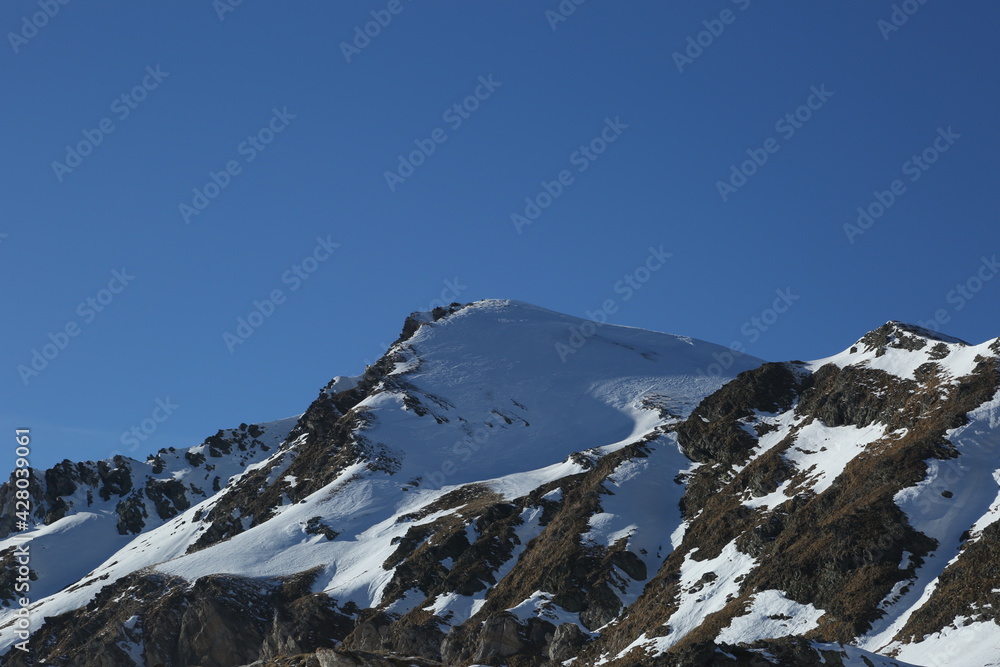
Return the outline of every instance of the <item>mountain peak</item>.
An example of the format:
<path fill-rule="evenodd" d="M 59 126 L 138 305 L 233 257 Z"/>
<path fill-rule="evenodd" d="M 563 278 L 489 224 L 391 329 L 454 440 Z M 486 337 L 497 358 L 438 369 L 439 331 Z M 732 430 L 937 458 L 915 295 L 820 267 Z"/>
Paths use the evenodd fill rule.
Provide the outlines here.
<path fill-rule="evenodd" d="M 982 358 L 1000 356 L 1000 338 L 977 345 L 915 325 L 895 320 L 891 320 L 861 337 L 854 345 L 836 355 L 811 362 L 807 365 L 814 370 L 826 364 L 833 364 L 839 367 L 851 366 L 877 369 L 903 379 L 916 379 L 918 374 L 937 368 L 954 380 L 969 375 Z"/>
<path fill-rule="evenodd" d="M 937 332 L 917 325 L 895 320 L 890 320 L 880 327 L 874 330 L 861 339 L 863 341 L 869 337 L 878 340 L 886 338 L 894 341 L 914 336 L 928 340 L 965 346 L 970 345 L 966 341 Z"/>

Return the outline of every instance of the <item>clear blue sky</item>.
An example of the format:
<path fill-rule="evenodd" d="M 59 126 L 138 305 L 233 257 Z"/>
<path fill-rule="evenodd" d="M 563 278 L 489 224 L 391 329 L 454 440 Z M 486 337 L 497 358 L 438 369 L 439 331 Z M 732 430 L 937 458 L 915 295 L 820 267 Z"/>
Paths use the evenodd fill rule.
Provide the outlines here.
<path fill-rule="evenodd" d="M 514 298 L 582 317 L 614 299 L 613 322 L 744 346 L 767 359 L 827 357 L 889 319 L 927 322 L 942 312 L 946 332 L 977 343 L 1000 334 L 996 306 L 1000 283 L 981 259 L 997 253 L 1000 131 L 996 122 L 1000 8 L 994 3 L 907 2 L 906 23 L 889 2 L 765 3 L 759 0 L 692 3 L 586 1 L 560 21 L 557 2 L 246 2 L 92 3 L 45 1 L 9 0 L 1 8 L 0 82 L 4 95 L 0 260 L 5 298 L 0 419 L 13 463 L 13 428 L 32 427 L 35 465 L 105 457 L 124 447 L 120 435 L 155 415 L 158 398 L 178 406 L 131 455 L 198 443 L 218 428 L 301 413 L 331 376 L 357 374 L 395 338 L 406 315 L 438 299 Z M 223 339 L 275 289 L 284 300 L 243 343 Z M 36 377 L 17 370 L 54 339 L 65 344 Z M 879 213 L 875 192 L 892 205 L 860 234 L 849 233 L 860 205 Z M 538 194 L 546 207 L 529 225 L 512 222 Z M 776 319 L 767 315 L 778 290 L 791 290 L 793 304 Z M 420 146 L 435 148 L 412 172 L 398 162 Z M 659 247 L 672 255 L 653 273 L 640 268 Z M 376 36 L 344 49 L 374 16 L 388 24 L 367 26 Z M 929 148 L 933 164 L 906 163 Z M 954 291 L 959 284 L 980 290 L 967 299 Z M 764 332 L 751 319 L 763 316 L 772 322 Z"/>

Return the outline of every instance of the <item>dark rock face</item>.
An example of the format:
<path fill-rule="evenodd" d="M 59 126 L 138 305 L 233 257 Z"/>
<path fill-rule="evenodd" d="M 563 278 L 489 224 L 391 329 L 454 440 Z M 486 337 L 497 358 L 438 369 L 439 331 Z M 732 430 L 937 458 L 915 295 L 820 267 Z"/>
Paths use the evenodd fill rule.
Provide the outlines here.
<path fill-rule="evenodd" d="M 859 342 L 860 346 L 869 352 L 874 351 L 877 356 L 883 356 L 888 348 L 892 348 L 912 351 L 924 349 L 927 345 L 933 345 L 936 341 L 952 343 L 963 343 L 965 342 L 915 325 L 895 321 L 891 321 L 865 335 Z"/>
<path fill-rule="evenodd" d="M 527 637 L 523 637 L 522 627 L 516 618 L 508 614 L 497 614 L 487 618 L 480 634 L 480 643 L 472 658 L 477 662 L 491 662 L 499 659 L 503 659 L 524 652 Z"/>
<path fill-rule="evenodd" d="M 28 489 L 31 496 L 34 518 L 36 524 L 49 525 L 73 511 L 85 510 L 98 502 L 116 502 L 117 526 L 120 535 L 138 534 L 149 527 L 151 516 L 161 521 L 171 519 L 208 495 L 208 490 L 192 485 L 186 486 L 177 479 L 157 479 L 140 471 L 143 463 L 117 454 L 108 460 L 75 463 L 65 460 L 42 472 L 32 470 L 32 483 Z M 268 446 L 257 439 L 266 432 L 258 425 L 243 425 L 238 429 L 219 432 L 209 438 L 199 447 L 210 452 L 207 457 L 200 452 L 185 451 L 182 456 L 188 465 L 210 469 L 216 459 L 226 456 L 234 457 L 243 467 L 248 464 L 248 453 L 255 451 L 268 451 Z M 8 536 L 15 529 L 15 481 L 14 477 L 0 487 L 0 538 Z M 146 460 L 152 475 L 162 474 L 166 468 L 166 459 L 171 452 L 164 449 Z M 73 496 L 86 496 L 86 505 L 70 506 Z M 215 492 L 220 488 L 216 479 Z"/>
<path fill-rule="evenodd" d="M 349 651 L 322 649 L 315 653 L 316 667 L 436 667 L 442 663 L 433 662 L 411 657 L 402 658 L 358 651 Z M 278 667 L 279 663 L 268 663 L 259 667 Z M 286 665 L 283 661 L 280 665 Z M 314 667 L 311 663 L 308 667 Z"/>
<path fill-rule="evenodd" d="M 19 593 L 17 588 L 18 564 L 15 555 L 16 547 L 12 546 L 0 551 L 0 606 L 9 607 L 24 593 Z M 28 576 L 28 586 L 33 581 L 37 580 L 38 576 L 35 570 L 29 567 Z"/>
<path fill-rule="evenodd" d="M 803 381 L 793 365 L 770 363 L 741 375 L 738 382 L 731 382 L 703 401 L 689 418 L 677 428 L 679 439 L 686 455 L 694 461 L 731 464 L 744 462 L 757 440 L 739 422 L 754 415 L 754 411 L 777 412 L 788 409 L 801 390 Z"/>
<path fill-rule="evenodd" d="M 267 658 L 307 653 L 314 650 L 318 647 L 331 644 L 331 638 L 346 636 L 354 626 L 353 620 L 337 607 L 336 603 L 326 595 L 318 594 L 310 594 L 276 605 L 271 627 L 265 635 L 260 655 Z"/>
<path fill-rule="evenodd" d="M 140 493 L 135 493 L 128 498 L 119 502 L 116 508 L 116 512 L 118 516 L 117 529 L 118 533 L 122 535 L 140 533 L 145 527 L 148 515 Z"/>
<path fill-rule="evenodd" d="M 91 463 L 73 463 L 66 460 L 41 473 L 36 470 L 31 470 L 31 483 L 28 489 L 31 499 L 34 521 L 47 525 L 62 518 L 69 509 L 62 497 L 72 495 L 81 485 L 96 488 L 100 480 Z M 9 481 L 0 486 L 0 507 L 4 511 L 0 518 L 0 537 L 6 537 L 15 531 L 16 489 L 16 479 L 13 474 Z"/>
<path fill-rule="evenodd" d="M 328 597 L 307 593 L 314 573 L 304 573 L 283 581 L 259 581 L 219 574 L 199 579 L 189 586 L 186 581 L 157 574 L 131 575 L 102 590 L 87 607 L 47 619 L 42 628 L 31 637 L 29 655 L 47 664 L 75 667 L 134 666 L 123 646 L 141 647 L 146 665 L 220 667 L 231 667 L 288 655 L 311 653 L 322 647 L 331 647 L 348 634 L 355 622 Z M 4 664 L 15 666 L 34 664 L 16 650 Z"/>
<path fill-rule="evenodd" d="M 414 615 L 405 622 L 400 622 L 398 615 L 387 614 L 380 612 L 369 612 L 361 615 L 356 626 L 338 648 L 348 651 L 418 657 L 433 661 L 441 660 L 441 643 L 445 636 L 435 619 L 430 614 Z"/>
<path fill-rule="evenodd" d="M 97 471 L 102 483 L 97 491 L 102 500 L 108 500 L 113 496 L 122 497 L 132 489 L 133 484 L 131 467 L 125 457 L 117 456 L 110 462 L 102 460 L 97 463 Z"/>
<path fill-rule="evenodd" d="M 522 622 L 509 612 L 487 614 L 482 620 L 480 626 L 470 633 L 468 622 L 447 636 L 442 643 L 441 656 L 443 664 L 450 665 L 485 664 L 490 665 L 538 665 L 547 664 L 547 655 L 555 630 L 551 623 L 535 618 Z"/>
<path fill-rule="evenodd" d="M 247 663 L 257 658 L 267 628 L 262 620 L 274 610 L 267 602 L 265 592 L 230 579 L 207 578 L 196 582 L 190 599 L 182 615 L 177 640 L 179 664 L 195 664 L 207 667 L 222 667 L 236 662 Z"/>
<path fill-rule="evenodd" d="M 136 489 L 117 504 L 116 511 L 119 518 L 117 525 L 119 534 L 139 534 L 146 526 L 146 520 L 150 518 L 142 495 L 153 502 L 155 510 L 160 519 L 170 519 L 187 509 L 191 505 L 188 495 L 189 490 L 179 480 L 161 480 L 149 479 L 143 488 Z"/>
<path fill-rule="evenodd" d="M 553 634 L 548 651 L 549 658 L 554 662 L 559 663 L 574 657 L 579 651 L 582 646 L 586 644 L 589 639 L 575 623 L 564 623 L 556 628 Z"/>

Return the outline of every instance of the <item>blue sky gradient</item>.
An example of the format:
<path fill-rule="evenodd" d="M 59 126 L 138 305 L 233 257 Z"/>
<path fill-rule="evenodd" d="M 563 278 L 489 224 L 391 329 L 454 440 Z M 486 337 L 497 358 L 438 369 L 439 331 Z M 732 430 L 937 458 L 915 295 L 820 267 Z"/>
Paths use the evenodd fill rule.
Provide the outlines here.
<path fill-rule="evenodd" d="M 97 3 L 11 0 L 1 10 L 0 84 L 5 95 L 2 141 L 5 215 L 0 225 L 0 266 L 7 295 L 0 382 L 0 421 L 13 446 L 13 428 L 31 427 L 35 466 L 197 444 L 217 429 L 300 413 L 332 376 L 357 374 L 397 336 L 405 315 L 444 299 L 513 298 L 582 317 L 614 299 L 611 322 L 743 345 L 750 354 L 772 359 L 828 357 L 889 319 L 928 323 L 974 343 L 998 336 L 996 271 L 1000 131 L 996 122 L 999 6 L 989 3 L 823 1 L 782 6 L 750 0 L 689 4 L 653 2 L 341 2 L 261 3 L 201 0 L 172 3 Z M 246 340 L 226 339 L 277 289 L 283 298 Z M 164 411 L 166 399 L 176 407 L 129 453 L 121 435 Z M 34 350 L 61 348 L 32 375 Z M 641 269 L 655 252 L 671 255 L 651 271 Z"/>

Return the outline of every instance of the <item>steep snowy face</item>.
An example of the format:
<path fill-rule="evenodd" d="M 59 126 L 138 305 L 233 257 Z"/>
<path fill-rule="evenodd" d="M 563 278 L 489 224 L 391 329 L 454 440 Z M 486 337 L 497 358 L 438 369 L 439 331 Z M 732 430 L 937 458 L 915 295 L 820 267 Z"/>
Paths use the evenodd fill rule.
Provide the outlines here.
<path fill-rule="evenodd" d="M 724 383 L 707 373 L 726 349 L 688 338 L 606 325 L 581 342 L 574 334 L 591 323 L 516 302 L 490 301 L 474 304 L 421 329 L 395 351 L 398 359 L 381 386 L 356 407 L 373 415 L 372 424 L 362 430 L 363 436 L 385 448 L 400 465 L 399 476 L 416 487 L 438 486 L 492 478 L 557 462 L 573 452 L 612 445 L 648 431 L 666 416 L 685 417 L 699 401 Z M 744 355 L 730 369 L 726 379 L 762 361 Z M 569 345 L 578 344 L 572 355 L 562 355 L 560 345 Z"/>

